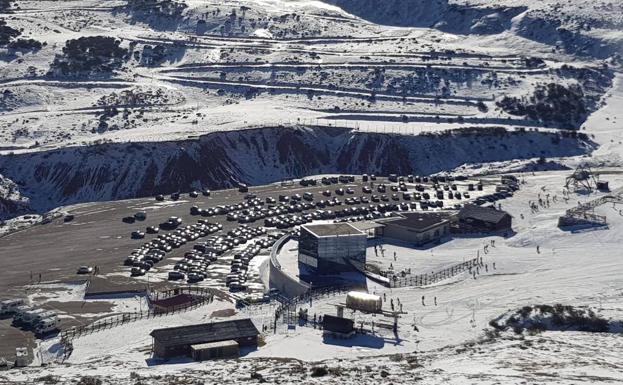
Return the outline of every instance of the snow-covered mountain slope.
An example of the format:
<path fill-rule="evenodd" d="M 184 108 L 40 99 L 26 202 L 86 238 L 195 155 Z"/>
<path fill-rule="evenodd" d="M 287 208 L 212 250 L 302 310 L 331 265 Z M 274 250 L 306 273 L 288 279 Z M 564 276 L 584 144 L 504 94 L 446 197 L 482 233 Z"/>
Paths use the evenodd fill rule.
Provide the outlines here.
<path fill-rule="evenodd" d="M 234 186 L 239 182 L 257 185 L 316 174 L 347 173 L 351 174 L 374 173 L 383 175 L 392 173 L 425 175 L 455 168 L 465 164 L 522 160 L 536 160 L 540 158 L 576 156 L 589 153 L 595 146 L 586 136 L 562 132 L 507 131 L 502 128 L 463 130 L 427 135 L 395 135 L 358 132 L 343 128 L 276 127 L 270 128 L 214 133 L 198 139 L 170 142 L 118 144 L 114 143 L 5 156 L 0 159 L 0 171 L 20 184 L 21 193 L 30 198 L 32 206 L 38 210 L 45 211 L 62 204 L 138 197 L 205 187 L 214 189 Z"/>
<path fill-rule="evenodd" d="M 235 179 L 260 184 L 309 172 L 368 171 L 386 172 L 407 169 L 428 173 L 467 163 L 545 156 L 571 156 L 587 152 L 576 144 L 550 147 L 555 132 L 577 131 L 601 106 L 620 67 L 621 19 L 620 4 L 610 2 L 545 0 L 458 1 L 450 0 L 313 0 L 117 0 L 102 2 L 91 0 L 49 1 L 17 0 L 3 3 L 0 22 L 0 173 L 14 182 L 38 211 L 68 202 L 136 196 L 185 188 L 198 183 L 216 187 L 229 186 Z M 277 167 L 266 161 L 276 154 L 252 153 L 263 170 L 248 167 L 243 158 L 251 155 L 236 152 L 231 143 L 256 137 L 258 130 L 227 140 L 224 132 L 263 127 L 285 127 L 287 136 L 298 126 L 343 126 L 371 134 L 354 141 L 369 155 L 348 159 L 346 154 L 359 155 L 340 134 L 329 159 L 300 165 L 295 152 L 280 158 Z M 472 155 L 456 134 L 450 140 L 458 153 L 440 157 L 438 164 L 417 158 L 442 141 L 445 136 L 404 137 L 404 163 L 384 154 L 385 138 L 371 133 L 395 133 L 405 135 L 438 134 L 450 130 L 480 131 L 488 139 L 496 126 L 509 131 L 526 130 L 539 149 L 528 153 L 524 147 L 497 156 L 495 148 L 514 148 L 516 138 L 501 137 L 492 148 L 479 144 Z M 184 167 L 184 161 L 172 161 L 181 148 L 193 148 L 196 153 L 204 152 L 203 140 L 212 141 L 218 158 L 189 157 L 206 172 L 169 178 L 165 167 Z M 154 181 L 128 186 L 107 179 L 133 172 L 135 182 L 158 175 Z M 155 156 L 134 158 L 124 151 L 153 145 Z M 321 138 L 303 150 L 322 153 L 329 140 Z M 271 129 L 269 150 L 279 142 L 278 129 Z M 83 171 L 73 164 L 79 159 L 89 166 Z M 305 141 L 314 142 L 317 129 Z M 196 143 L 187 139 L 205 137 Z"/>

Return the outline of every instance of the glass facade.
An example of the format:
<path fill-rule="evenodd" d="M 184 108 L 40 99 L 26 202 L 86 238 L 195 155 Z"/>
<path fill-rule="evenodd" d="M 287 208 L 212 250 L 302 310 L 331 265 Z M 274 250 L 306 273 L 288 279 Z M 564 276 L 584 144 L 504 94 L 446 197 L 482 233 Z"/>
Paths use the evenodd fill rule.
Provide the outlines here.
<path fill-rule="evenodd" d="M 302 227 L 299 239 L 299 263 L 305 265 L 316 273 L 322 274 L 329 273 L 333 273 L 353 270 L 348 261 L 350 259 L 365 263 L 366 243 L 367 239 L 367 235 L 356 230 L 356 234 L 317 236 L 310 231 Z"/>

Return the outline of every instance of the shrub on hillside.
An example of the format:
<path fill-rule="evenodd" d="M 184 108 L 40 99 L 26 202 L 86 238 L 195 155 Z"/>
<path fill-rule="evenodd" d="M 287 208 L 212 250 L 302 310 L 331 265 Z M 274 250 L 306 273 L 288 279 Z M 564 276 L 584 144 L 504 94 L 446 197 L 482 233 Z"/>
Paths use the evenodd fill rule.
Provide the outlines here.
<path fill-rule="evenodd" d="M 123 62 L 127 59 L 128 51 L 120 46 L 120 41 L 111 37 L 97 36 L 89 36 L 67 41 L 61 55 L 56 56 L 50 68 L 50 73 L 56 75 L 70 76 L 83 75 L 109 74 L 122 66 Z"/>
<path fill-rule="evenodd" d="M 9 11 L 10 7 L 11 7 L 10 0 L 0 0 L 0 12 L 5 12 Z"/>
<path fill-rule="evenodd" d="M 140 13 L 163 17 L 175 17 L 180 16 L 187 7 L 186 3 L 172 0 L 128 0 L 127 9 L 133 13 Z"/>
<path fill-rule="evenodd" d="M 42 43 L 36 40 L 32 39 L 17 39 L 17 40 L 10 42 L 7 47 L 15 51 L 25 52 L 32 51 L 37 51 L 44 47 Z"/>
<path fill-rule="evenodd" d="M 526 116 L 533 120 L 548 124 L 559 124 L 563 128 L 574 129 L 580 126 L 587 116 L 588 111 L 584 98 L 584 94 L 582 88 L 577 85 L 566 86 L 554 83 L 548 83 L 550 84 L 537 86 L 532 96 L 525 98 L 511 97 L 507 96 L 497 102 L 498 106 L 511 115 Z"/>
<path fill-rule="evenodd" d="M 21 34 L 18 30 L 8 26 L 4 20 L 0 19 L 0 47 L 2 46 L 6 46 L 11 40 L 11 39 L 16 37 L 20 35 Z"/>
<path fill-rule="evenodd" d="M 316 366 L 318 367 L 313 367 L 311 370 L 311 377 L 321 377 L 327 375 L 329 372 L 327 368 L 323 366 Z"/>
<path fill-rule="evenodd" d="M 512 329 L 517 333 L 521 333 L 526 330 L 531 331 L 557 330 L 561 331 L 568 330 L 591 332 L 609 332 L 611 328 L 611 323 L 606 319 L 599 316 L 591 309 L 585 309 L 557 304 L 553 306 L 545 305 L 526 306 L 514 312 L 508 313 L 491 321 L 489 324 L 497 330 L 503 330 Z"/>

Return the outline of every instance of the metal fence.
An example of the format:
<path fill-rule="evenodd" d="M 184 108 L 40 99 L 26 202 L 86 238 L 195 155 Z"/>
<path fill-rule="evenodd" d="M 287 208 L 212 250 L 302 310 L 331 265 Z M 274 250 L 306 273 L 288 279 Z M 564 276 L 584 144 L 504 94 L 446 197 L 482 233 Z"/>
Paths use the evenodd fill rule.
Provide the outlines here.
<path fill-rule="evenodd" d="M 357 288 L 353 286 L 331 286 L 329 287 L 323 287 L 310 290 L 304 294 L 290 299 L 283 297 L 278 297 L 279 304 L 275 310 L 274 326 L 273 328 L 275 331 L 277 321 L 281 318 L 285 324 L 294 324 L 298 318 L 296 311 L 299 304 L 303 304 L 308 303 L 312 304 L 314 300 L 331 297 L 343 294 L 355 289 Z"/>
<path fill-rule="evenodd" d="M 466 271 L 471 271 L 472 268 L 478 268 L 484 266 L 482 257 L 477 257 L 472 259 L 437 272 L 417 275 L 404 275 L 406 276 L 395 275 L 389 278 L 390 287 L 395 288 L 411 286 L 426 286 L 453 277 Z"/>

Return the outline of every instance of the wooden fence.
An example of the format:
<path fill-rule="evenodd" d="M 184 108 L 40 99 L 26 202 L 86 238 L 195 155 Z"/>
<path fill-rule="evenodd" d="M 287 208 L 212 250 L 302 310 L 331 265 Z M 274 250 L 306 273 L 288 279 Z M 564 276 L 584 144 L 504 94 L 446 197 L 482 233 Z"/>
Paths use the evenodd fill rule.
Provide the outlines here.
<path fill-rule="evenodd" d="M 197 287 L 187 287 L 183 288 L 178 288 L 157 294 L 154 292 L 148 294 L 148 300 L 170 298 L 176 295 L 184 294 L 188 294 L 192 296 L 190 301 L 178 305 L 167 307 L 150 308 L 146 311 L 130 313 L 122 313 L 100 319 L 90 324 L 74 327 L 64 330 L 59 333 L 60 339 L 60 343 L 65 346 L 65 359 L 69 356 L 73 350 L 72 341 L 76 338 L 103 330 L 110 329 L 132 322 L 140 320 L 170 315 L 195 309 L 203 305 L 211 303 L 214 298 L 213 289 Z"/>
<path fill-rule="evenodd" d="M 395 288 L 411 286 L 426 286 L 453 277 L 466 271 L 471 271 L 471 268 L 484 267 L 482 257 L 478 257 L 473 259 L 472 259 L 437 272 L 417 275 L 407 275 L 403 276 L 399 275 L 395 275 L 389 278 L 390 287 Z"/>

